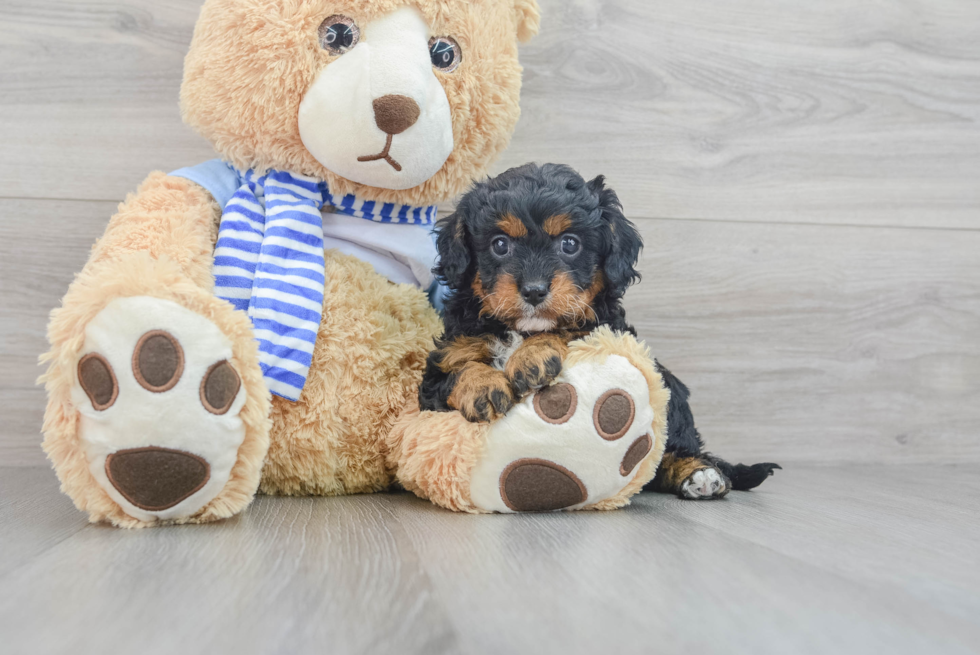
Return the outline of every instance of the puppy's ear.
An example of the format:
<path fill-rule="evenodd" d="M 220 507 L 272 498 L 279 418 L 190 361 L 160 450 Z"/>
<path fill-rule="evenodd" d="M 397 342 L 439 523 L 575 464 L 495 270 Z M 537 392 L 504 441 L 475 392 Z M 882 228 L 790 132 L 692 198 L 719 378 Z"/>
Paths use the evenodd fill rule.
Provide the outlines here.
<path fill-rule="evenodd" d="M 600 175 L 588 183 L 588 188 L 598 199 L 603 219 L 608 223 L 610 232 L 607 249 L 604 255 L 604 271 L 607 279 L 609 292 L 616 298 L 621 297 L 629 286 L 640 279 L 640 274 L 635 268 L 643 245 L 642 240 L 634 226 L 623 214 L 621 202 L 614 190 L 605 187 L 605 177 Z"/>
<path fill-rule="evenodd" d="M 436 276 L 453 290 L 462 289 L 466 284 L 467 274 L 472 261 L 468 236 L 462 214 L 457 212 L 439 221 L 436 227 L 437 235 L 436 245 L 439 256 L 439 261 L 433 271 Z"/>

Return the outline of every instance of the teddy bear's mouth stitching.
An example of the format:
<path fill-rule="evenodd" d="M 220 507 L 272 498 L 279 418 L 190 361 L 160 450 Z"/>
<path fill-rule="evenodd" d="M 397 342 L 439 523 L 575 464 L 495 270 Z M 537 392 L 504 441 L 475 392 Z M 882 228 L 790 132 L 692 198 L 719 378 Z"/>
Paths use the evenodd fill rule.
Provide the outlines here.
<path fill-rule="evenodd" d="M 358 157 L 358 162 L 366 162 L 375 161 L 383 159 L 393 167 L 396 171 L 401 172 L 402 166 L 393 158 L 389 154 L 393 139 L 393 134 L 388 134 L 385 146 L 381 153 L 374 155 Z"/>

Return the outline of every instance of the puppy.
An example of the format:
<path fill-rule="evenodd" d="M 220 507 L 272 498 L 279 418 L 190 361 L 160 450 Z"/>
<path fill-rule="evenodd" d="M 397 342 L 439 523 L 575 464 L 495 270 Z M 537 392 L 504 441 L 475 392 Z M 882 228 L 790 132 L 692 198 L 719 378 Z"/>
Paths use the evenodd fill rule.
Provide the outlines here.
<path fill-rule="evenodd" d="M 471 422 L 492 421 L 504 415 L 528 391 L 546 386 L 559 374 L 570 342 L 585 336 L 602 324 L 635 335 L 635 329 L 626 322 L 622 299 L 627 288 L 641 277 L 635 267 L 643 244 L 634 226 L 624 215 L 616 192 L 605 187 L 602 175 L 588 182 L 567 166 L 528 164 L 476 185 L 460 202 L 455 213 L 437 225 L 437 247 L 440 259 L 434 273 L 451 289 L 445 305 L 445 333 L 429 356 L 419 395 L 421 410 L 458 411 Z M 668 410 L 668 439 L 662 464 L 654 480 L 645 488 L 693 499 L 723 497 L 730 489 L 745 490 L 759 486 L 778 464 L 732 465 L 704 451 L 688 401 L 689 390 L 663 366 L 656 364 L 672 394 Z"/>

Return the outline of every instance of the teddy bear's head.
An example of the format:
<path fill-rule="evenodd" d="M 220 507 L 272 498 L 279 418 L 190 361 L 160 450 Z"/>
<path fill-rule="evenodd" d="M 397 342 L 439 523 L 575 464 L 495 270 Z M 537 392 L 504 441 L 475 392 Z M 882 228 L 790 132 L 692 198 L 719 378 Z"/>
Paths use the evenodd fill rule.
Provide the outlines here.
<path fill-rule="evenodd" d="M 287 170 L 324 179 L 334 194 L 352 194 L 378 201 L 422 205 L 435 204 L 461 193 L 472 181 L 485 175 L 490 164 L 508 143 L 518 117 L 521 74 L 516 45 L 536 34 L 539 18 L 536 0 L 205 0 L 186 62 L 181 98 L 183 118 L 209 140 L 224 158 L 239 168 Z"/>

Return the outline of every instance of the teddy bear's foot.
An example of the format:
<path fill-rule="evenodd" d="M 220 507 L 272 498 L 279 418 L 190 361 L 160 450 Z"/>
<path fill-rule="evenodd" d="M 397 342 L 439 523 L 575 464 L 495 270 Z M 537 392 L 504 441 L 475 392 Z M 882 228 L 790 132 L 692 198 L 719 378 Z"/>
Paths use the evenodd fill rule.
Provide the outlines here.
<path fill-rule="evenodd" d="M 81 415 L 79 435 L 91 474 L 113 501 L 128 515 L 143 522 L 178 520 L 194 515 L 217 496 L 228 483 L 247 429 L 239 415 L 247 399 L 240 377 L 233 364 L 232 343 L 210 320 L 174 302 L 145 296 L 118 298 L 107 305 L 87 326 L 71 399 Z"/>
<path fill-rule="evenodd" d="M 694 472 L 682 482 L 678 495 L 682 498 L 692 500 L 700 500 L 721 498 L 728 494 L 731 488 L 731 484 L 723 473 L 715 467 L 708 467 Z"/>
<path fill-rule="evenodd" d="M 498 512 L 543 511 L 587 508 L 612 501 L 612 506 L 624 505 L 627 499 L 615 500 L 634 479 L 641 463 L 654 448 L 653 424 L 654 414 L 647 377 L 624 357 L 613 354 L 600 363 L 592 358 L 566 367 L 553 384 L 527 397 L 500 420 L 490 426 L 483 455 L 472 471 L 471 494 L 473 504 L 481 510 Z"/>

